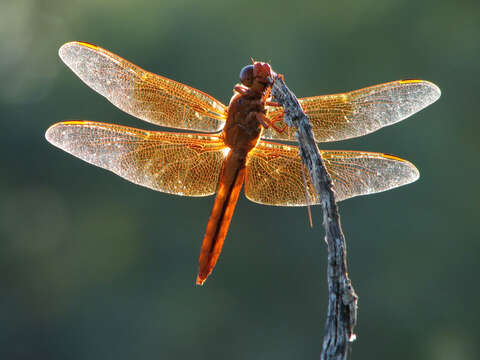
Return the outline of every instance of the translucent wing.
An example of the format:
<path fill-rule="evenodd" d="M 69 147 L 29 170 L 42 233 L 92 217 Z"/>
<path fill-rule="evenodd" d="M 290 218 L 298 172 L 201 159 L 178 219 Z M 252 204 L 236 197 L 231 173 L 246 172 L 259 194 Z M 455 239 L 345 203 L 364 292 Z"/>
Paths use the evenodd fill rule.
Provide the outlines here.
<path fill-rule="evenodd" d="M 398 122 L 410 116 L 436 101 L 441 95 L 440 89 L 433 83 L 421 80 L 401 80 L 373 86 L 345 93 L 311 97 L 299 99 L 301 106 L 310 119 L 316 141 L 321 142 L 336 141 L 361 136 L 375 131 L 381 128 Z M 294 130 L 289 128 L 281 134 L 271 128 L 267 128 L 263 133 L 262 137 L 267 139 L 286 140 L 295 141 Z M 269 107 L 267 114 L 272 121 L 278 121 L 277 126 L 283 127 L 283 109 L 279 107 Z"/>
<path fill-rule="evenodd" d="M 90 87 L 105 97 L 120 109 L 138 118 L 161 126 L 198 131 L 213 132 L 222 129 L 226 116 L 226 108 L 223 104 L 207 94 L 186 85 L 146 71 L 118 56 L 100 47 L 82 42 L 70 42 L 62 46 L 59 51 L 59 55 L 66 65 Z"/>
<path fill-rule="evenodd" d="M 111 124 L 82 121 L 68 121 L 53 125 L 46 131 L 46 138 L 52 144 L 85 161 L 108 170 L 136 184 L 167 193 L 189 196 L 203 196 L 215 194 L 224 159 L 225 146 L 222 140 L 216 135 L 204 135 L 145 131 Z"/>
<path fill-rule="evenodd" d="M 389 155 L 380 153 L 349 151 L 321 151 L 327 170 L 332 178 L 337 202 L 355 196 L 380 192 L 410 183 L 418 179 L 419 173 L 413 164 L 405 160 Z M 250 152 L 247 161 L 247 171 L 245 185 L 246 197 L 255 202 L 269 205 L 286 206 L 306 206 L 305 187 L 302 178 L 302 164 L 297 147 L 260 141 L 258 145 Z M 307 190 L 311 204 L 319 204 L 319 199 L 307 174 Z"/>

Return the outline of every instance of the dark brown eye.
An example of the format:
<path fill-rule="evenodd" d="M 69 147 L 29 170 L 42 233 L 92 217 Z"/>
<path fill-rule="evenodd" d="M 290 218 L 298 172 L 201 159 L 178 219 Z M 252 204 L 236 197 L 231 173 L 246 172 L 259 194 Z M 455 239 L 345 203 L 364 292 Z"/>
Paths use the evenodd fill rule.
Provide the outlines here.
<path fill-rule="evenodd" d="M 253 69 L 254 69 L 253 65 L 248 65 L 244 67 L 243 67 L 240 73 L 240 80 L 242 84 L 248 87 L 249 87 L 252 85 L 253 81 Z"/>

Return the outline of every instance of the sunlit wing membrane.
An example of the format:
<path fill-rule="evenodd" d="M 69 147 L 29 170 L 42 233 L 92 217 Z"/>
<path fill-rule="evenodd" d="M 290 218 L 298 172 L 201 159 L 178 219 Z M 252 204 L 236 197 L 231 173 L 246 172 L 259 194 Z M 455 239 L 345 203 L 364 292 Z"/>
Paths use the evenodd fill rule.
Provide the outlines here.
<path fill-rule="evenodd" d="M 338 201 L 360 195 L 365 195 L 380 192 L 410 183 L 418 179 L 419 173 L 413 164 L 397 157 L 380 153 L 349 151 L 321 151 L 327 170 L 332 178 L 336 200 Z M 307 204 L 302 172 L 302 164 L 297 147 L 260 141 L 258 145 L 248 154 L 245 187 L 245 195 L 252 201 L 263 204 L 281 206 L 303 206 Z M 308 204 L 318 204 L 320 200 L 314 189 L 306 170 L 308 200 Z"/>
<path fill-rule="evenodd" d="M 215 132 L 222 128 L 226 118 L 226 106 L 207 94 L 186 85 L 146 71 L 122 58 L 100 47 L 82 42 L 70 42 L 62 46 L 59 51 L 59 55 L 66 65 L 90 87 L 105 97 L 120 109 L 140 119 L 162 126 L 196 131 Z"/>
<path fill-rule="evenodd" d="M 136 184 L 167 193 L 189 196 L 204 196 L 214 194 L 217 188 L 219 177 L 225 157 L 225 146 L 222 140 L 216 135 L 189 134 L 145 131 L 116 125 L 84 121 L 69 121 L 53 125 L 46 131 L 46 137 L 49 142 L 71 154 L 89 163 L 111 171 L 120 176 Z"/>
<path fill-rule="evenodd" d="M 398 122 L 410 116 L 436 101 L 441 95 L 440 89 L 433 83 L 421 80 L 400 80 L 353 91 L 347 93 L 312 97 L 299 99 L 301 106 L 310 119 L 316 141 L 321 142 L 335 141 L 357 137 L 373 132 L 381 128 Z M 286 140 L 295 141 L 294 129 L 288 127 L 282 134 L 271 128 L 267 128 L 263 133 L 262 137 L 267 139 Z M 272 121 L 280 120 L 275 124 L 282 129 L 283 125 L 283 109 L 279 107 L 268 107 L 267 114 Z"/>

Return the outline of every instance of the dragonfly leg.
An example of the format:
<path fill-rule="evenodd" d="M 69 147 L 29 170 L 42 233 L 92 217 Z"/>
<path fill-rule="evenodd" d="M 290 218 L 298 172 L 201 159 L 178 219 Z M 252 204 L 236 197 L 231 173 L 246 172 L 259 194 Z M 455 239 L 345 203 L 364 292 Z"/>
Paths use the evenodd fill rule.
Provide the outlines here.
<path fill-rule="evenodd" d="M 268 101 L 268 100 L 264 103 L 269 106 L 278 107 L 283 106 L 281 105 L 280 104 L 276 102 L 270 101 Z"/>
<path fill-rule="evenodd" d="M 243 85 L 235 85 L 234 87 L 234 91 L 235 91 L 243 95 L 244 94 L 250 89 Z"/>
<path fill-rule="evenodd" d="M 275 125 L 276 122 L 282 121 L 282 119 L 270 120 L 265 114 L 261 113 L 257 113 L 257 118 L 258 120 L 262 125 L 265 129 L 271 127 L 277 132 L 281 134 L 282 133 L 287 129 L 287 125 L 286 124 L 281 128 Z"/>
<path fill-rule="evenodd" d="M 279 127 L 275 125 L 275 123 L 284 120 L 282 119 L 278 119 L 271 121 L 271 127 L 276 131 L 281 134 L 286 130 L 288 126 L 285 123 L 282 128 L 279 128 Z"/>

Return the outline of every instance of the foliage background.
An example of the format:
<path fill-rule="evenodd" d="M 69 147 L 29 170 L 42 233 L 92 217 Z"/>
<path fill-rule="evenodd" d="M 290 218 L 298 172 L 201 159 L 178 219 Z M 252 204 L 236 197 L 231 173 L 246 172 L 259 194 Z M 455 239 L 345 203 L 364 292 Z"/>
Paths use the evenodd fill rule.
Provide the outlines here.
<path fill-rule="evenodd" d="M 148 129 L 155 128 L 123 113 L 84 85 L 59 59 L 56 51 L 65 41 L 80 40 L 96 43 L 149 70 L 194 86 L 227 103 L 242 66 L 252 57 L 270 61 L 299 97 L 350 90 L 396 79 L 416 77 L 431 80 L 444 90 L 440 101 L 410 119 L 368 136 L 321 147 L 381 151 L 412 160 L 421 171 L 421 180 L 411 185 L 374 196 L 357 198 L 341 203 L 342 220 L 348 243 L 349 271 L 360 296 L 358 333 L 351 359 L 479 359 L 480 320 L 478 266 L 480 262 L 478 162 L 480 121 L 477 116 L 480 49 L 480 1 L 341 0 L 337 1 L 226 1 L 82 0 L 20 0 L 0 2 L 0 154 L 0 353 L 2 359 L 258 359 L 314 359 L 319 356 L 326 309 L 326 255 L 319 207 L 314 209 L 315 229 L 308 229 L 305 209 L 264 207 L 241 198 L 218 266 L 203 288 L 194 287 L 199 248 L 214 198 L 189 199 L 157 193 L 131 184 L 103 170 L 88 165 L 51 146 L 44 139 L 44 130 L 52 123 L 67 119 L 84 119 L 118 123 Z"/>

